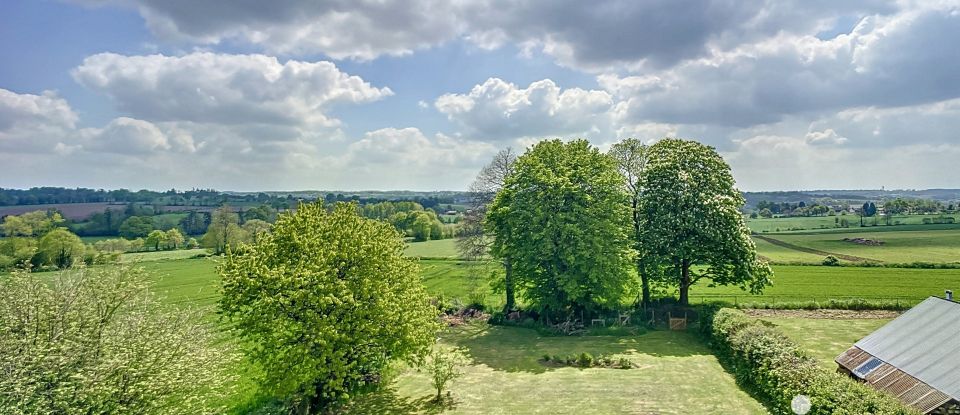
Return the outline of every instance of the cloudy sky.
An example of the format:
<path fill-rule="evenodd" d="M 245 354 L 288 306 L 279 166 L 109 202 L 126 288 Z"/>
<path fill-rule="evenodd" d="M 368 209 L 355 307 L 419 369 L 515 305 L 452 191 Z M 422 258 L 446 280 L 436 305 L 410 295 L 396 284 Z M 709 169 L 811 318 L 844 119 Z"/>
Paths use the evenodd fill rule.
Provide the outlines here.
<path fill-rule="evenodd" d="M 226 190 L 359 189 L 461 190 L 499 148 L 522 149 L 541 138 L 586 138 L 603 149 L 626 136 L 651 141 L 667 136 L 701 140 L 724 154 L 743 190 L 960 187 L 960 1 L 808 0 L 657 0 L 645 1 L 367 0 L 262 2 L 255 0 L 4 0 L 0 10 L 0 187 L 61 186 L 151 188 L 155 189 L 209 187 Z"/>

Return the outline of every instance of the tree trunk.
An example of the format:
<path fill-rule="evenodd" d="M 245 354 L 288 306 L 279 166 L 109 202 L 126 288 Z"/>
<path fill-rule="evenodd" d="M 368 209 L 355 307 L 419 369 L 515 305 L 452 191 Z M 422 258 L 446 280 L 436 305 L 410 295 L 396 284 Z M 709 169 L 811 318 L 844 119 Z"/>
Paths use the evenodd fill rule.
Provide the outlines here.
<path fill-rule="evenodd" d="M 649 276 L 645 270 L 643 266 L 638 263 L 637 268 L 641 279 L 642 289 L 642 297 L 641 304 L 645 307 L 650 305 L 651 300 L 650 295 L 650 291 Z"/>
<path fill-rule="evenodd" d="M 681 262 L 680 291 L 680 297 L 679 301 L 680 305 L 686 306 L 689 305 L 689 289 L 691 284 L 690 277 L 690 261 L 684 258 Z"/>
<path fill-rule="evenodd" d="M 507 255 L 504 260 L 505 274 L 505 291 L 506 297 L 505 312 L 509 313 L 515 308 L 515 299 L 514 282 L 512 270 L 512 259 Z"/>

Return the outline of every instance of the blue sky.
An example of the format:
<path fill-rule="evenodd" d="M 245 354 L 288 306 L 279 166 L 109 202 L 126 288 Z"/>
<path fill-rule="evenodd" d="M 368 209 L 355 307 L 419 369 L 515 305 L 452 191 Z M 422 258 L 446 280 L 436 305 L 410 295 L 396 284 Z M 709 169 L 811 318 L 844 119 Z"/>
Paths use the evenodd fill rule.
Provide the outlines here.
<path fill-rule="evenodd" d="M 506 2 L 493 0 L 335 1 L 234 2 L 225 0 L 103 0 L 35 1 L 10 0 L 0 5 L 0 166 L 0 187 L 61 186 L 152 188 L 213 187 L 226 190 L 301 189 L 463 189 L 497 150 L 507 147 L 522 149 L 542 138 L 586 138 L 603 149 L 628 136 L 652 142 L 667 135 L 699 140 L 719 149 L 744 190 L 957 187 L 949 173 L 960 153 L 960 82 L 960 55 L 953 46 L 960 35 L 959 1 L 746 1 L 700 0 L 684 5 L 672 1 Z"/>

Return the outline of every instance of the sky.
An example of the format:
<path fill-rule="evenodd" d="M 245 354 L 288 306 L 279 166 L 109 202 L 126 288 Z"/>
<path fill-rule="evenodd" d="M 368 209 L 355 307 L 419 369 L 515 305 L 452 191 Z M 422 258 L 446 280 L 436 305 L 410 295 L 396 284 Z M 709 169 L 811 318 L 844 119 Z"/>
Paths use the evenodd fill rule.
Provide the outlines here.
<path fill-rule="evenodd" d="M 730 165 L 739 188 L 746 191 L 770 190 L 959 187 L 960 128 L 960 1 L 808 0 L 598 0 L 419 0 L 263 1 L 252 0 L 4 0 L 0 12 L 0 187 L 52 186 L 110 188 L 257 190 L 463 190 L 498 150 L 510 147 L 521 151 L 539 140 L 586 138 L 603 150 L 630 136 L 651 143 L 666 136 L 693 139 L 715 147 Z"/>

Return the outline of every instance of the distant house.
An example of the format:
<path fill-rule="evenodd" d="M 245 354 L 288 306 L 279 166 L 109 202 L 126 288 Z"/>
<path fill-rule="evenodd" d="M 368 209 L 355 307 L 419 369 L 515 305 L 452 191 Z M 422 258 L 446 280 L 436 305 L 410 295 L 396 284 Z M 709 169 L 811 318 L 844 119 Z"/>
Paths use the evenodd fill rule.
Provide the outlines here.
<path fill-rule="evenodd" d="M 947 415 L 960 414 L 960 303 L 952 301 L 952 295 L 947 294 L 949 299 L 933 297 L 929 298 L 858 342 L 834 360 L 840 365 L 838 370 L 891 395 L 925 414 Z"/>

